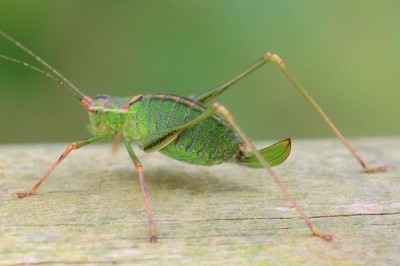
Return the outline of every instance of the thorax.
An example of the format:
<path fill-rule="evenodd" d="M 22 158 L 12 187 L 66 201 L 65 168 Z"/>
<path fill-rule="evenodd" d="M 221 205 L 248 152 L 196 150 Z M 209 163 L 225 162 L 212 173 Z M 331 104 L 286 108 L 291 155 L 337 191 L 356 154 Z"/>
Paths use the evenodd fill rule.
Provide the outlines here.
<path fill-rule="evenodd" d="M 126 120 L 128 115 L 129 103 L 130 97 L 112 97 L 101 95 L 92 100 L 90 104 L 91 111 L 89 113 L 89 122 L 88 129 L 93 135 L 108 134 L 115 134 L 122 131 Z"/>

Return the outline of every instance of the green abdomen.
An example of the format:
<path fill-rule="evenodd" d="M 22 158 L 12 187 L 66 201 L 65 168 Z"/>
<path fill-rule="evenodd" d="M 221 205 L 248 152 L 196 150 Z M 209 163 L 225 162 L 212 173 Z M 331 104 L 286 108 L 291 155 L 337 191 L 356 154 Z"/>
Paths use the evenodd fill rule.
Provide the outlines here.
<path fill-rule="evenodd" d="M 168 156 L 178 160 L 194 164 L 207 165 L 213 165 L 228 161 L 233 160 L 238 152 L 238 146 L 243 142 L 234 130 L 229 126 L 230 125 L 218 116 L 215 115 L 207 118 L 198 124 L 186 130 L 182 133 L 173 141 L 159 151 Z M 145 143 L 148 136 L 154 136 L 178 127 L 184 124 L 199 115 L 208 108 L 203 105 L 189 99 L 172 95 L 158 94 L 156 95 L 145 95 L 141 101 L 141 106 L 138 110 L 136 117 L 147 129 L 146 135 L 143 139 L 139 141 L 139 146 L 143 143 Z"/>

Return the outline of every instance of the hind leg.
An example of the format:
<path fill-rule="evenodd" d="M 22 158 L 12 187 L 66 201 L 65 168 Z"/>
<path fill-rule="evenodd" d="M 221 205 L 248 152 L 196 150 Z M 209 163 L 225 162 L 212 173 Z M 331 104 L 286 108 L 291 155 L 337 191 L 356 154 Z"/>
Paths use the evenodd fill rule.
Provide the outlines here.
<path fill-rule="evenodd" d="M 358 153 L 356 150 L 347 140 L 321 108 L 311 96 L 305 88 L 288 69 L 285 63 L 278 55 L 271 53 L 266 54 L 249 68 L 231 80 L 216 88 L 194 98 L 194 100 L 204 104 L 209 103 L 227 90 L 237 82 L 251 74 L 264 65 L 271 62 L 276 63 L 281 70 L 294 86 L 320 116 L 332 131 L 341 141 L 350 152 L 353 157 L 360 163 L 365 172 L 369 173 L 382 172 L 386 171 L 391 166 L 382 166 L 372 167 L 367 164 Z"/>

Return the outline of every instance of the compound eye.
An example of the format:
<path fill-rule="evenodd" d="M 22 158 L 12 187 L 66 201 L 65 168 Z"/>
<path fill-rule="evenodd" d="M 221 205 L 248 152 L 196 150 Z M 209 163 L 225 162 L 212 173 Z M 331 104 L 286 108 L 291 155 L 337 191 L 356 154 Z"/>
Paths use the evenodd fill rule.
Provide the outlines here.
<path fill-rule="evenodd" d="M 108 95 L 98 95 L 94 98 L 96 99 L 103 100 L 101 101 L 105 102 L 111 97 Z"/>

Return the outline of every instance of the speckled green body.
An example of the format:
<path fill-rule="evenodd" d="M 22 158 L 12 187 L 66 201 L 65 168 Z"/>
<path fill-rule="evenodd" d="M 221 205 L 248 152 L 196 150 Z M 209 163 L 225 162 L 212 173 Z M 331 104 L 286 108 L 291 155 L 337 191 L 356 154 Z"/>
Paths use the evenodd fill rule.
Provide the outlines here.
<path fill-rule="evenodd" d="M 142 95 L 131 98 L 99 96 L 90 103 L 94 110 L 90 115 L 89 131 L 95 135 L 108 133 L 115 135 L 120 132 L 129 140 L 137 143 L 139 147 L 145 150 L 153 145 L 151 141 L 160 137 L 180 127 L 205 111 L 207 107 L 199 103 L 184 97 L 165 94 L 156 94 L 152 95 Z M 158 150 L 162 153 L 177 160 L 200 165 L 214 165 L 229 161 L 234 161 L 241 156 L 240 146 L 243 142 L 236 132 L 220 116 L 213 115 L 181 133 L 171 142 Z"/>

